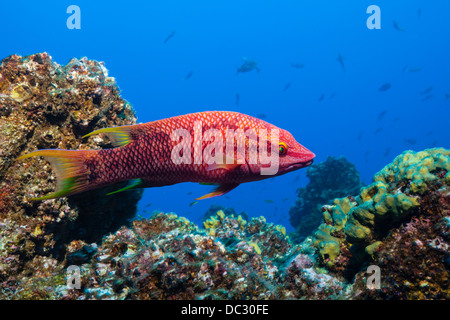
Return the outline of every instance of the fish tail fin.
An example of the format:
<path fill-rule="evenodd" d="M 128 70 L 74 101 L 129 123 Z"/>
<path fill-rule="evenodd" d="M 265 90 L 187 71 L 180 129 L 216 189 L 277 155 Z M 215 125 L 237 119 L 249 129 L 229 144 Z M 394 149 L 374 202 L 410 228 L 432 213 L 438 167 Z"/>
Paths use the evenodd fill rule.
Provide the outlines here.
<path fill-rule="evenodd" d="M 31 200 L 44 200 L 62 197 L 78 193 L 91 189 L 93 188 L 89 183 L 88 175 L 89 175 L 88 169 L 84 165 L 87 153 L 91 153 L 96 151 L 80 150 L 45 149 L 31 152 L 20 157 L 16 160 L 21 160 L 37 156 L 43 156 L 51 165 L 56 174 L 57 179 L 55 192 L 44 196 L 30 199 Z"/>

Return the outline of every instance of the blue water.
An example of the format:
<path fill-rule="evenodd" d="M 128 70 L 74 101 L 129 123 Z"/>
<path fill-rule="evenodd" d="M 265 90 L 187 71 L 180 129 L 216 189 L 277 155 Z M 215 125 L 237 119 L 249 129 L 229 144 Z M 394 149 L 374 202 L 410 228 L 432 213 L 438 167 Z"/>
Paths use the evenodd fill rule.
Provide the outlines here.
<path fill-rule="evenodd" d="M 450 0 L 431 1 L 254 1 L 74 1 L 4 2 L 0 11 L 1 42 L 0 58 L 15 53 L 25 55 L 46 51 L 60 64 L 65 64 L 74 56 L 104 61 L 111 77 L 115 77 L 124 97 L 136 110 L 139 123 L 187 113 L 210 110 L 231 110 L 253 115 L 266 114 L 265 120 L 290 131 L 298 141 L 316 154 L 316 163 L 323 161 L 330 155 L 343 155 L 356 165 L 364 182 L 369 183 L 373 175 L 397 155 L 407 149 L 420 150 L 431 147 L 450 147 L 448 127 L 450 112 L 450 98 L 446 100 L 445 94 L 450 94 L 450 50 L 448 14 L 450 10 Z M 288 226 L 288 211 L 296 196 L 296 189 L 308 182 L 304 169 L 279 177 L 242 185 L 225 196 L 201 201 L 190 207 L 195 198 L 209 192 L 210 187 L 190 183 L 160 188 L 147 189 L 140 204 L 139 214 L 146 216 L 153 210 L 173 211 L 198 223 L 210 205 L 216 203 L 253 216 L 265 215 L 268 220 Z M 377 4 L 381 10 L 381 30 L 369 30 L 366 25 L 368 5 Z M 81 11 L 81 30 L 69 30 L 66 25 L 68 5 L 78 5 Z M 244 57 L 257 61 L 261 71 L 235 74 Z M 345 72 L 337 60 L 339 54 L 345 57 Z M 292 62 L 304 64 L 304 68 L 298 69 L 291 67 Z M 387 82 L 392 86 L 386 91 L 378 90 Z M 393 20 L 404 31 L 395 30 Z M 429 87 L 433 87 L 430 93 L 420 94 Z M 240 97 L 239 105 L 235 105 L 237 93 Z M 175 30 L 173 38 L 163 42 Z M 184 79 L 191 71 L 192 77 Z"/>

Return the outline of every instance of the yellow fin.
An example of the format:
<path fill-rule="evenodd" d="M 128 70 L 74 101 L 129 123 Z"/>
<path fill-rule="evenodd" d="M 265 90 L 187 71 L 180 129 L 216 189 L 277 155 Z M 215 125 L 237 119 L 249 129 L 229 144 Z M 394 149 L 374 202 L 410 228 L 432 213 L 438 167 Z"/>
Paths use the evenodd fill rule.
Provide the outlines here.
<path fill-rule="evenodd" d="M 125 126 L 105 128 L 99 129 L 92 132 L 82 137 L 83 138 L 102 133 L 106 135 L 111 141 L 114 147 L 118 147 L 127 145 L 127 144 L 133 140 L 133 138 L 131 134 L 132 129 L 136 126 L 134 125 L 130 125 L 132 126 Z"/>

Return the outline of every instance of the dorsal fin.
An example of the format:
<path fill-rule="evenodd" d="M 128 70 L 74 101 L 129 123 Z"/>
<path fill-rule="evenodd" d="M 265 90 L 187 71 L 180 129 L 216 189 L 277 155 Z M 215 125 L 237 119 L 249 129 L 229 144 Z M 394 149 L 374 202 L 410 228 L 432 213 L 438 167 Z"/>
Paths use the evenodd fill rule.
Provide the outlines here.
<path fill-rule="evenodd" d="M 142 125 L 127 125 L 129 126 L 124 126 L 105 128 L 99 129 L 92 132 L 82 137 L 83 138 L 102 133 L 106 135 L 111 141 L 114 147 L 119 147 L 124 146 L 131 142 L 131 141 L 136 139 L 141 133 L 146 132 L 143 130 L 138 130 L 137 127 Z"/>

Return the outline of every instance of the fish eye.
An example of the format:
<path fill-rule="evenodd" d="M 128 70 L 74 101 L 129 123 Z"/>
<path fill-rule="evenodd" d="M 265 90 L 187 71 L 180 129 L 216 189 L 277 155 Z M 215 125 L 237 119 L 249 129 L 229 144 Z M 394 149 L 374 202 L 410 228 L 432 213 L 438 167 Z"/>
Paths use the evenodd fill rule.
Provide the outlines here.
<path fill-rule="evenodd" d="M 282 156 L 280 155 L 285 155 L 287 152 L 288 148 L 286 144 L 287 143 L 281 142 L 279 144 L 279 155 Z"/>

